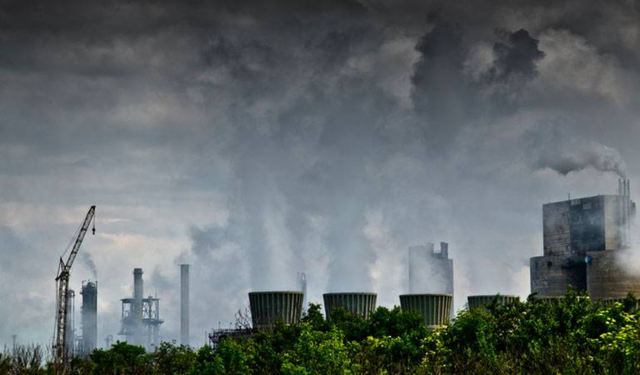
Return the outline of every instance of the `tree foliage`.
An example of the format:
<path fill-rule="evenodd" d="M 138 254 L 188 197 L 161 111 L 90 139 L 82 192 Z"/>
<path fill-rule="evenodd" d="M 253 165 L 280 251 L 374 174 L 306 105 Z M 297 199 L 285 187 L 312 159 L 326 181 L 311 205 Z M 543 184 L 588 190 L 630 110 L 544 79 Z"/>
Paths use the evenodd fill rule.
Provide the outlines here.
<path fill-rule="evenodd" d="M 486 308 L 461 311 L 447 328 L 434 330 L 428 329 L 418 314 L 380 307 L 366 318 L 337 309 L 328 320 L 323 317 L 320 305 L 311 304 L 299 325 L 283 325 L 249 336 L 228 336 L 214 349 L 205 346 L 199 350 L 164 342 L 152 353 L 147 353 L 143 348 L 119 342 L 107 350 L 99 349 L 86 358 L 74 358 L 65 373 L 82 375 L 161 374 L 390 374 L 518 374 L 522 373 L 537 374 L 562 373 L 571 374 L 640 374 L 640 313 L 637 308 L 638 302 L 632 295 L 621 303 L 606 305 L 592 302 L 585 296 L 570 292 L 565 298 L 550 302 L 531 297 L 526 301 L 500 305 L 496 303 Z M 0 354 L 0 374 L 56 374 L 53 365 L 42 366 L 42 349 L 32 346 Z"/>

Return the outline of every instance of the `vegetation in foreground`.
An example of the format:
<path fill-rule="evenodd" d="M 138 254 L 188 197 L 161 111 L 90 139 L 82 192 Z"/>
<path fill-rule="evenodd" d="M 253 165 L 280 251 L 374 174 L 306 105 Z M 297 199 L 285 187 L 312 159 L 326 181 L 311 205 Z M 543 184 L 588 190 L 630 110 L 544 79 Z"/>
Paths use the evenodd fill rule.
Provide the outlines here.
<path fill-rule="evenodd" d="M 323 319 L 319 305 L 311 305 L 301 324 L 290 326 L 281 325 L 248 338 L 225 338 L 214 351 L 208 347 L 196 350 L 164 342 L 155 353 L 146 353 L 143 348 L 117 342 L 110 350 L 96 350 L 88 358 L 75 358 L 66 373 L 71 374 L 377 374 L 457 374 L 462 373 L 485 374 L 549 374 L 553 373 L 580 374 L 604 373 L 611 374 L 640 374 L 640 314 L 635 297 L 629 296 L 624 302 L 606 306 L 597 305 L 571 292 L 568 297 L 551 304 L 531 298 L 527 301 L 461 312 L 450 326 L 441 330 L 430 331 L 416 314 L 380 307 L 367 319 L 341 311 L 337 312 L 328 320 Z M 0 353 L 0 374 L 56 374 L 51 363 L 41 367 L 42 353 L 36 346 L 19 349 L 15 356 Z"/>

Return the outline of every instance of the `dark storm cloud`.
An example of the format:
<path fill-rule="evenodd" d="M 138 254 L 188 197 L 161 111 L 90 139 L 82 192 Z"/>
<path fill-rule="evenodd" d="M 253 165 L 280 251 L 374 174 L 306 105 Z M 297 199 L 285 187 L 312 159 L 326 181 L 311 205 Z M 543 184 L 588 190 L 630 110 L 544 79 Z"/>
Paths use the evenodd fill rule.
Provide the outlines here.
<path fill-rule="evenodd" d="M 14 1 L 0 5 L 0 56 L 0 175 L 0 204 L 7 204 L 2 218 L 24 233 L 34 217 L 60 218 L 60 213 L 93 200 L 106 207 L 103 242 L 109 246 L 90 253 L 103 279 L 101 294 L 110 323 L 101 329 L 117 331 L 118 300 L 126 292 L 131 268 L 142 266 L 166 307 L 165 338 L 177 337 L 176 306 L 177 263 L 192 263 L 193 333 L 227 322 L 247 302 L 246 291 L 267 288 L 296 288 L 296 272 L 307 272 L 311 300 L 320 300 L 322 292 L 352 290 L 379 291 L 381 304 L 392 305 L 404 289 L 404 254 L 409 245 L 449 240 L 456 264 L 459 301 L 468 293 L 528 293 L 528 281 L 522 267 L 528 257 L 539 253 L 539 204 L 567 189 L 590 192 L 608 187 L 605 179 L 583 183 L 595 171 L 623 170 L 624 162 L 638 157 L 633 136 L 638 135 L 638 18 L 633 2 L 545 2 L 515 1 L 451 2 L 423 1 L 115 2 L 100 4 L 72 1 L 51 3 Z M 50 231 L 29 238 L 33 248 L 56 266 L 57 254 L 50 254 L 53 228 L 43 219 L 37 225 Z M 31 214 L 31 205 L 46 206 L 60 204 L 53 214 Z M 5 252 L 9 265 L 20 257 L 15 250 Z M 629 176 L 636 176 L 640 170 L 629 161 Z M 539 125 L 552 122 L 559 131 L 548 131 Z M 541 172 L 550 167 L 568 178 Z"/>
<path fill-rule="evenodd" d="M 509 33 L 504 30 L 500 30 L 496 33 L 506 41 L 495 43 L 493 49 L 496 56 L 496 60 L 493 68 L 490 73 L 493 79 L 505 81 L 512 79 L 533 79 L 537 74 L 535 63 L 544 57 L 544 53 L 538 49 L 539 41 L 532 38 L 526 30 L 521 29 L 515 32 Z"/>

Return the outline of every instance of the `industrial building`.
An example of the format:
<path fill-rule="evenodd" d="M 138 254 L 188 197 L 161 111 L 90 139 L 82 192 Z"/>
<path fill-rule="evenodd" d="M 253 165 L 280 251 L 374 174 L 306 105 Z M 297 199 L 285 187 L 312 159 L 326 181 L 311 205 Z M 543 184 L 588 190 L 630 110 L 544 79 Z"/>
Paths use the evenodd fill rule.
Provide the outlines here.
<path fill-rule="evenodd" d="M 629 248 L 629 234 L 631 221 L 635 214 L 636 206 L 630 197 L 630 184 L 628 180 L 620 180 L 618 195 L 601 195 L 578 199 L 572 199 L 543 205 L 543 256 L 533 257 L 530 262 L 531 276 L 531 291 L 542 297 L 564 296 L 567 286 L 579 291 L 587 291 L 592 299 L 621 298 L 631 292 L 640 295 L 640 278 L 625 271 L 618 259 Z"/>
<path fill-rule="evenodd" d="M 165 322 L 160 317 L 160 298 L 150 296 L 146 298 L 143 297 L 144 293 L 143 280 L 142 278 L 143 272 L 141 268 L 136 268 L 133 273 L 134 275 L 134 289 L 133 298 L 127 298 L 121 299 L 122 305 L 121 330 L 119 334 L 125 337 L 125 341 L 132 344 L 145 347 L 148 351 L 151 351 L 160 344 L 160 326 Z"/>
<path fill-rule="evenodd" d="M 87 281 L 83 281 L 81 290 L 82 300 L 81 317 L 82 331 L 82 335 L 79 341 L 79 352 L 83 355 L 88 355 L 96 349 L 97 345 L 97 304 L 98 286 L 97 282 Z"/>

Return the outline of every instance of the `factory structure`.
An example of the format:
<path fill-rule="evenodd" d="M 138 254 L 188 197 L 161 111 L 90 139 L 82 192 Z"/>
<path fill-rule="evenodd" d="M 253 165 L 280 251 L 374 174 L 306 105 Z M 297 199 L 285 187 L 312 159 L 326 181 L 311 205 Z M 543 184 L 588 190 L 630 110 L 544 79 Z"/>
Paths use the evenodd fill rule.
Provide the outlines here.
<path fill-rule="evenodd" d="M 606 303 L 623 298 L 630 292 L 640 296 L 640 277 L 627 271 L 621 259 L 630 251 L 631 224 L 636 212 L 636 204 L 631 200 L 629 180 L 620 180 L 618 193 L 614 195 L 600 195 L 545 204 L 542 208 L 543 238 L 543 255 L 530 258 L 531 290 L 540 299 L 554 301 L 564 296 L 568 287 L 588 294 L 592 300 Z M 449 244 L 441 241 L 438 250 L 433 243 L 409 247 L 406 268 L 406 293 L 398 296 L 401 310 L 418 312 L 426 325 L 433 328 L 446 326 L 453 315 L 454 276 L 453 261 L 449 256 Z M 251 325 L 237 323 L 235 328 L 215 330 L 208 336 L 213 347 L 224 337 L 253 335 L 257 330 L 272 329 L 277 324 L 297 324 L 301 320 L 307 300 L 307 275 L 299 271 L 294 290 L 252 291 L 248 293 Z M 65 322 L 63 329 L 58 329 L 57 343 L 65 343 L 66 354 L 57 351 L 58 358 L 74 355 L 87 355 L 97 348 L 97 308 L 98 283 L 94 281 L 83 281 L 80 293 L 82 299 L 80 329 L 77 329 L 74 317 L 76 293 L 67 287 L 68 273 L 75 255 L 65 263 L 61 260 L 59 275 L 60 290 L 64 291 L 64 305 L 59 300 L 57 322 Z M 149 351 L 154 351 L 161 341 L 160 329 L 164 322 L 160 314 L 160 298 L 145 294 L 142 268 L 134 268 L 133 273 L 133 295 L 122 299 L 121 334 L 128 343 L 145 347 Z M 327 319 L 340 310 L 367 318 L 377 307 L 377 293 L 347 291 L 322 294 Z M 189 264 L 180 264 L 180 344 L 189 345 Z M 487 308 L 492 305 L 504 305 L 520 300 L 516 295 L 468 295 L 468 309 Z M 82 227 L 85 232 L 93 216 L 93 206 Z M 109 335 L 106 342 L 108 347 L 114 338 Z M 76 249 L 82 237 L 82 231 L 76 244 Z"/>
<path fill-rule="evenodd" d="M 640 296 L 640 278 L 626 271 L 621 260 L 628 250 L 629 246 L 630 226 L 636 210 L 636 205 L 630 198 L 630 180 L 619 180 L 618 195 L 601 195 L 546 204 L 543 207 L 543 255 L 531 258 L 530 262 L 531 276 L 531 291 L 541 297 L 558 297 L 564 295 L 568 286 L 578 291 L 586 291 L 592 300 L 602 300 L 623 298 L 630 292 Z"/>
<path fill-rule="evenodd" d="M 80 330 L 76 329 L 75 308 L 75 300 L 76 294 L 73 289 L 69 289 L 67 296 L 67 311 L 66 348 L 67 356 L 73 356 L 77 355 L 82 356 L 89 355 L 93 350 L 97 348 L 97 282 L 91 281 L 83 281 L 80 293 L 82 297 L 82 301 L 80 317 Z"/>
<path fill-rule="evenodd" d="M 148 350 L 151 351 L 160 344 L 160 326 L 165 322 L 160 317 L 160 299 L 152 296 L 144 297 L 143 272 L 141 268 L 135 268 L 133 272 L 134 280 L 133 297 L 121 299 L 122 307 L 121 328 L 119 335 L 123 336 L 128 343 L 144 347 Z"/>

